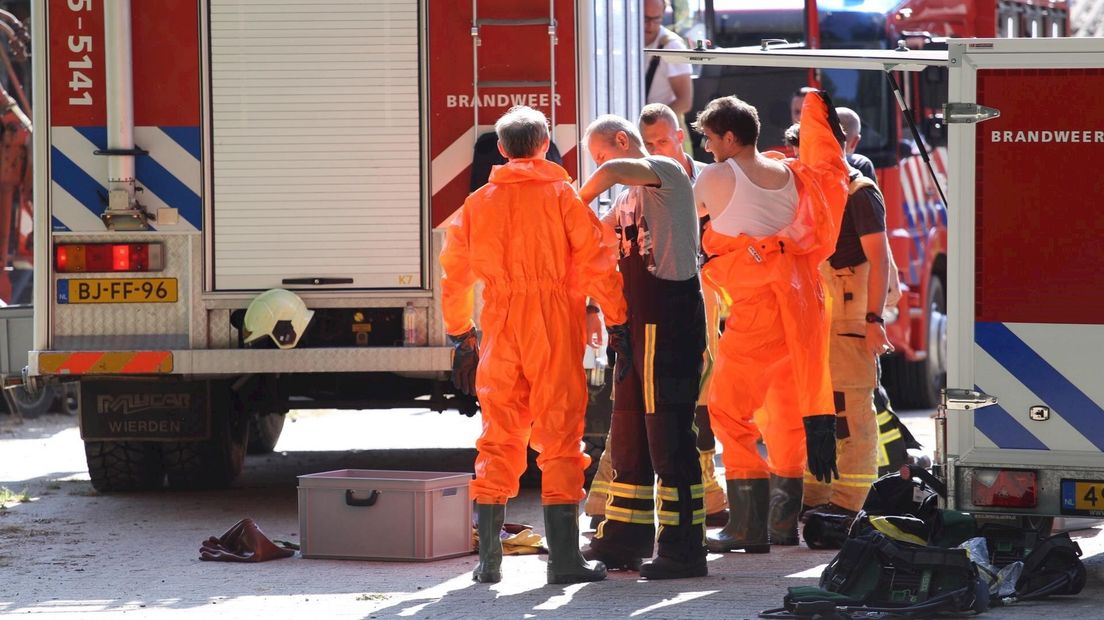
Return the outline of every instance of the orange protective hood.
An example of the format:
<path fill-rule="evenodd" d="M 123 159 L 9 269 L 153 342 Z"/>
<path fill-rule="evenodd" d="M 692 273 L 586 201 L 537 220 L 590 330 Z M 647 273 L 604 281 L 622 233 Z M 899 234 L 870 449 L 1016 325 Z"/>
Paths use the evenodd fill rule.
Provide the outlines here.
<path fill-rule="evenodd" d="M 490 182 L 500 184 L 518 183 L 529 181 L 565 181 L 570 183 L 572 179 L 565 169 L 555 163 L 542 158 L 527 158 L 525 159 L 514 159 L 503 165 L 493 167 L 489 177 Z"/>

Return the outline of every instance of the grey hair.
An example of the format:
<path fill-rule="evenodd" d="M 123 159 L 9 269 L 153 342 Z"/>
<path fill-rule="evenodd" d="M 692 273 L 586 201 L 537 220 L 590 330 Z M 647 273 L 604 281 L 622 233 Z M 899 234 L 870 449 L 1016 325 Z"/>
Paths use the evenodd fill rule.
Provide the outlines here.
<path fill-rule="evenodd" d="M 495 131 L 499 142 L 509 158 L 525 158 L 538 156 L 540 147 L 549 137 L 548 121 L 543 113 L 527 106 L 518 105 L 508 110 L 495 124 Z"/>
<path fill-rule="evenodd" d="M 631 143 L 638 147 L 643 148 L 643 141 L 636 126 L 627 120 L 617 115 L 607 114 L 598 117 L 588 126 L 584 136 L 584 144 L 589 144 L 590 140 L 595 136 L 599 137 L 608 144 L 613 144 L 618 132 L 623 132 L 628 136 Z"/>
<path fill-rule="evenodd" d="M 850 138 L 861 134 L 861 122 L 860 118 L 856 112 L 849 108 L 843 107 L 837 107 L 836 112 L 839 117 L 841 127 L 846 137 Z"/>

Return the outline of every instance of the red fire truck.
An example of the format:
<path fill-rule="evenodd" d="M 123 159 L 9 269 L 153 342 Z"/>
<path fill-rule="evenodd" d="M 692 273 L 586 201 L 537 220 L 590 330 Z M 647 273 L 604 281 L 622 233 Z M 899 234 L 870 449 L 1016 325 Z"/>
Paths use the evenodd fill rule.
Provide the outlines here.
<path fill-rule="evenodd" d="M 583 122 L 605 112 L 634 115 L 640 106 L 640 11 L 637 0 L 359 0 L 319 3 L 296 0 L 35 0 L 35 317 L 28 376 L 31 392 L 58 380 L 78 384 L 80 424 L 92 482 L 100 490 L 136 489 L 224 485 L 240 473 L 246 448 L 271 451 L 289 408 L 457 407 L 474 414 L 474 403 L 457 400 L 447 379 L 452 364 L 438 308 L 440 229 L 477 182 L 477 140 L 508 107 L 523 103 L 543 110 L 552 122 L 554 144 L 572 176 L 586 170 L 579 143 Z M 252 347 L 245 344 L 241 317 L 258 294 L 275 287 L 293 291 L 314 314 L 296 348 Z"/>
<path fill-rule="evenodd" d="M 940 108 L 947 98 L 947 71 L 939 66 L 915 73 L 894 72 L 920 138 L 914 136 L 888 80 L 877 72 L 842 69 L 813 70 L 704 65 L 695 79 L 695 105 L 698 109 L 714 97 L 735 93 L 758 107 L 763 125 L 761 146 L 782 145 L 782 133 L 791 123 L 789 103 L 795 90 L 813 84 L 828 89 L 837 105 L 854 109 L 864 121 L 858 152 L 872 159 L 886 202 L 890 241 L 904 291 L 895 317 L 889 317 L 887 330 L 897 352 L 884 360 L 885 380 L 896 406 L 930 408 L 937 405 L 946 374 L 947 297 L 947 213 L 938 186 L 946 187 L 946 136 Z M 710 39 L 717 48 L 792 44 L 796 47 L 835 49 L 895 49 L 902 45 L 915 49 L 945 49 L 945 37 L 1023 37 L 1066 36 L 1069 30 L 1067 2 L 1043 0 L 869 0 L 858 2 L 840 0 L 691 0 L 683 22 L 688 38 Z M 931 173 L 921 154 L 921 147 L 929 153 Z M 698 158 L 709 162 L 709 156 L 699 151 Z M 674 19 L 684 19 L 679 10 Z"/>

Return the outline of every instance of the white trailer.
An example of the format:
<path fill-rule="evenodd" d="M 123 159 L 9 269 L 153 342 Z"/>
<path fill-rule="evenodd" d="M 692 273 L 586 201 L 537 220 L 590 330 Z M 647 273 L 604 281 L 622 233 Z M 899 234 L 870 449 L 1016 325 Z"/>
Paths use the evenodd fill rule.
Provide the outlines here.
<path fill-rule="evenodd" d="M 947 67 L 950 77 L 949 101 L 944 111 L 949 137 L 949 289 L 948 387 L 937 416 L 937 466 L 949 485 L 949 507 L 1008 519 L 1065 516 L 1104 516 L 1104 387 L 1100 370 L 1104 353 L 1104 249 L 1097 236 L 1104 227 L 1104 213 L 1094 204 L 1101 191 L 1098 168 L 1104 151 L 1104 39 L 950 39 L 947 51 L 739 49 L 657 53 L 691 62 L 755 66 L 865 69 L 884 72 L 917 71 L 930 66 Z"/>
<path fill-rule="evenodd" d="M 475 142 L 508 107 L 522 102 L 541 109 L 552 119 L 554 142 L 573 176 L 587 170 L 578 135 L 586 120 L 605 112 L 636 114 L 641 94 L 641 9 L 633 0 L 416 0 L 157 0 L 34 0 L 35 234 L 35 322 L 27 375 L 32 391 L 54 381 L 79 383 L 81 428 L 93 484 L 100 490 L 156 488 L 167 478 L 173 487 L 225 485 L 240 472 L 249 435 L 256 450 L 272 449 L 288 408 L 370 408 L 419 405 L 475 413 L 475 401 L 454 398 L 448 379 L 451 362 L 438 306 L 440 229 L 471 189 Z M 251 300 L 272 287 L 293 290 L 315 314 L 297 349 L 245 347 L 240 321 Z"/>

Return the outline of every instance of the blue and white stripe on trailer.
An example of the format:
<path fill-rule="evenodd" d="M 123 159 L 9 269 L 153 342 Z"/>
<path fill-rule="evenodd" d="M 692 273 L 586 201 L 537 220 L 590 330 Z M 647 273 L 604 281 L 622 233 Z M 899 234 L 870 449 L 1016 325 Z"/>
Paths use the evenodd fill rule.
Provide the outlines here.
<path fill-rule="evenodd" d="M 1104 386 L 1095 375 L 1093 356 L 1104 349 L 1104 326 L 979 322 L 975 326 L 974 368 L 976 387 L 999 398 L 1000 409 L 984 408 L 975 412 L 975 428 L 997 447 L 1089 452 L 1104 452 Z M 1046 421 L 1030 420 L 1028 409 L 1037 405 L 1050 407 L 1050 419 Z M 1017 426 L 1033 438 L 1025 438 Z"/>
<path fill-rule="evenodd" d="M 166 225 L 151 222 L 151 229 L 166 231 L 197 231 L 202 229 L 200 134 L 198 127 L 135 127 L 135 143 L 150 154 L 136 157 L 136 180 L 142 190 L 137 198 L 152 214 L 163 208 L 175 208 L 180 216 L 178 224 Z M 94 155 L 94 151 L 106 148 L 106 129 L 102 127 L 52 127 L 51 132 L 52 207 L 55 231 L 98 232 L 104 229 L 99 217 L 106 208 L 107 157 Z"/>

